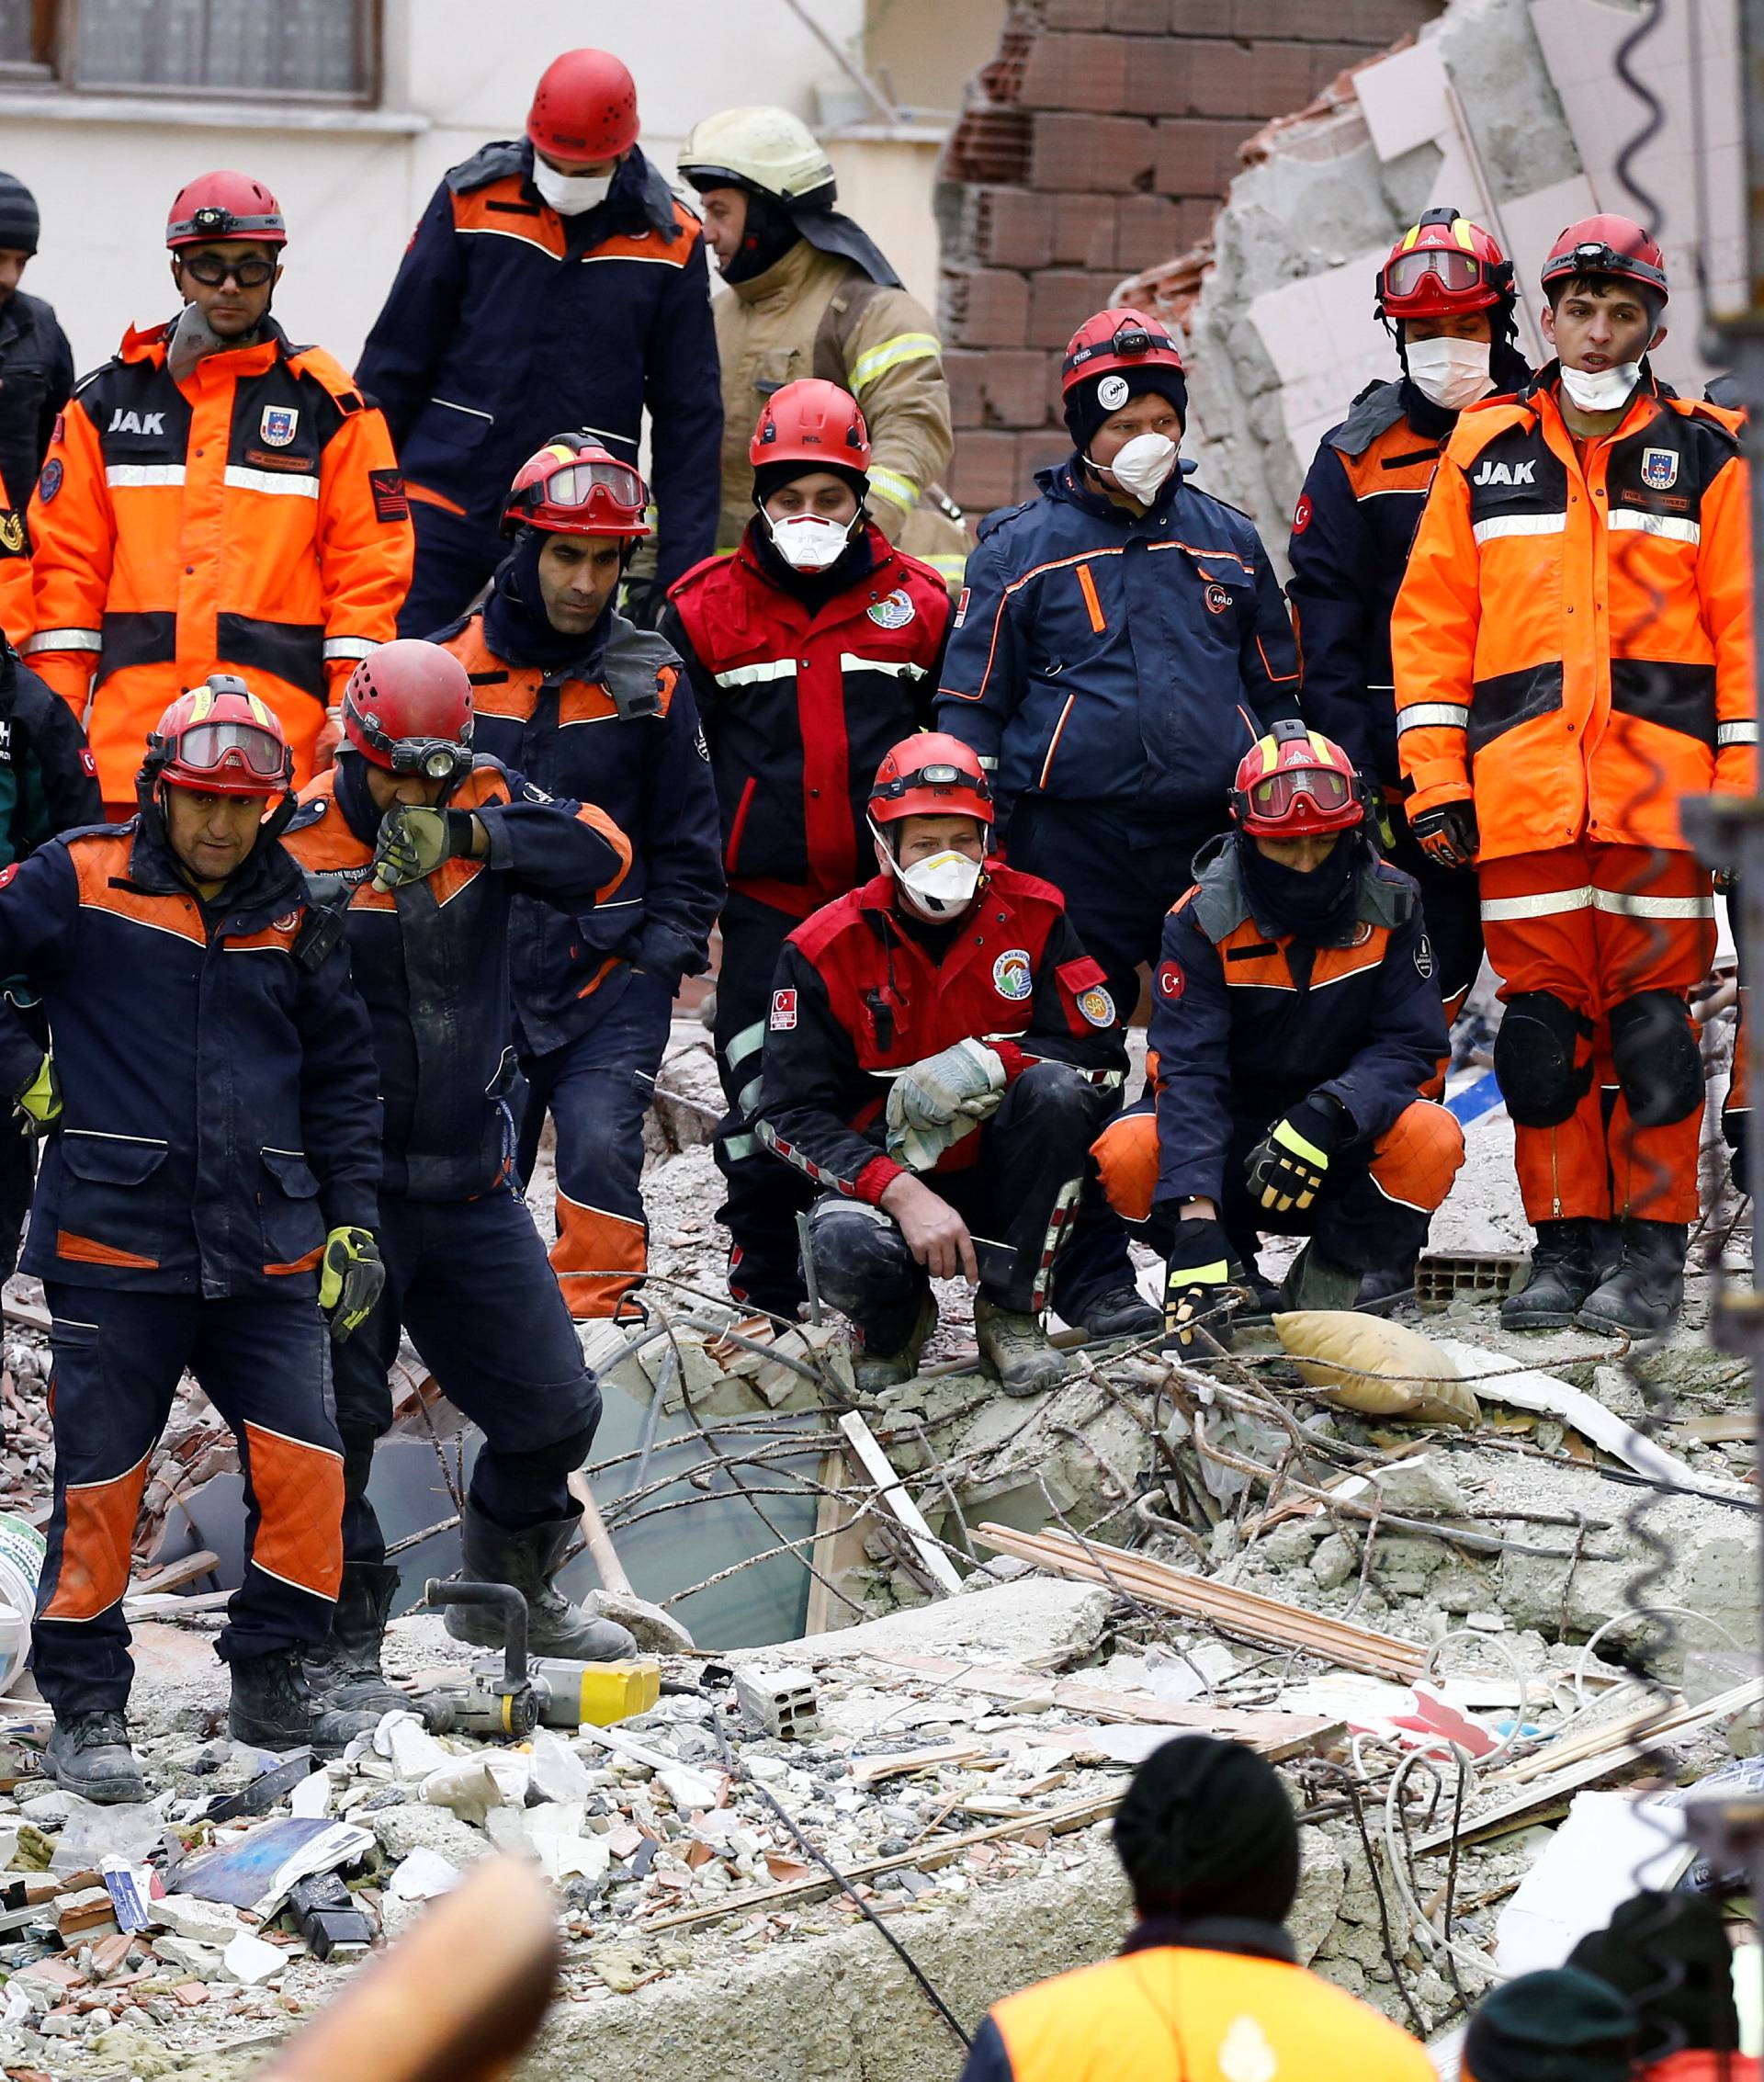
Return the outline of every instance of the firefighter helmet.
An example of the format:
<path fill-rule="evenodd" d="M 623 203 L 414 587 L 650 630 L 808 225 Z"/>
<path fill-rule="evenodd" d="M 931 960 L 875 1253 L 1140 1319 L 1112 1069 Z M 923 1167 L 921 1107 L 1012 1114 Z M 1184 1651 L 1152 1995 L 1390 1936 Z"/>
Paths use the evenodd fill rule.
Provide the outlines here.
<path fill-rule="evenodd" d="M 1379 271 L 1375 310 L 1381 319 L 1398 321 L 1473 312 L 1513 303 L 1515 270 L 1494 236 L 1453 209 L 1430 209 L 1397 240 Z"/>
<path fill-rule="evenodd" d="M 786 461 L 866 473 L 872 450 L 865 417 L 854 398 L 838 385 L 819 378 L 804 378 L 785 385 L 766 400 L 748 449 L 752 467 Z"/>
<path fill-rule="evenodd" d="M 460 660 L 434 642 L 402 638 L 382 645 L 356 666 L 345 689 L 341 711 L 345 741 L 371 763 L 391 773 L 417 774 L 433 780 L 456 779 L 471 766 L 472 695 L 469 678 Z"/>
<path fill-rule="evenodd" d="M 503 518 L 503 533 L 512 534 L 522 525 L 562 534 L 640 539 L 651 535 L 646 487 L 637 469 L 612 457 L 604 447 L 578 434 L 566 434 L 547 444 L 524 463 L 511 486 Z"/>
<path fill-rule="evenodd" d="M 1093 314 L 1072 334 L 1061 368 L 1062 394 L 1069 396 L 1078 384 L 1112 371 L 1127 372 L 1152 367 L 1168 368 L 1179 375 L 1184 374 L 1182 355 L 1163 322 L 1132 307 L 1112 307 Z"/>
<path fill-rule="evenodd" d="M 1342 831 L 1362 823 L 1365 813 L 1355 769 L 1342 747 L 1295 719 L 1277 720 L 1238 763 L 1230 802 L 1232 817 L 1242 832 L 1258 837 L 1292 838 Z"/>
<path fill-rule="evenodd" d="M 827 153 L 798 117 L 780 107 L 752 106 L 727 109 L 695 125 L 677 157 L 679 175 L 699 192 L 720 187 L 734 187 L 766 196 L 789 208 L 830 209 L 837 199 L 837 184 Z"/>
<path fill-rule="evenodd" d="M 279 248 L 288 243 L 285 220 L 276 198 L 263 184 L 240 172 L 219 170 L 193 179 L 180 190 L 170 207 L 164 242 L 171 251 L 214 240 L 244 240 Z"/>
<path fill-rule="evenodd" d="M 637 143 L 639 127 L 635 83 L 627 66 L 613 54 L 589 47 L 564 52 L 547 68 L 537 85 L 525 130 L 535 148 L 549 159 L 587 164 L 617 158 Z"/>
<path fill-rule="evenodd" d="M 883 756 L 868 800 L 868 814 L 873 825 L 885 826 L 916 815 L 971 815 L 989 828 L 995 820 L 992 788 L 975 752 L 962 741 L 944 732 L 918 733 L 897 743 Z"/>
<path fill-rule="evenodd" d="M 292 754 L 277 715 L 234 674 L 216 672 L 200 686 L 185 692 L 169 705 L 148 739 L 143 771 L 145 777 L 215 795 L 267 798 L 287 792 L 292 784 Z"/>
<path fill-rule="evenodd" d="M 1581 275 L 1608 276 L 1629 280 L 1654 292 L 1663 305 L 1668 300 L 1668 290 L 1664 255 L 1657 241 L 1637 221 L 1618 214 L 1601 213 L 1570 224 L 1559 234 L 1544 262 L 1540 279 L 1546 291 L 1555 282 Z"/>

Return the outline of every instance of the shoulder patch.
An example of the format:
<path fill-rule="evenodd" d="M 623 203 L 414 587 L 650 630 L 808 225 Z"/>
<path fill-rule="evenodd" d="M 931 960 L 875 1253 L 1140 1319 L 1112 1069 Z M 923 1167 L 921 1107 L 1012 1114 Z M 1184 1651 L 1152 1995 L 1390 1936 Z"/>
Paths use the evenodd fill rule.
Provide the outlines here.
<path fill-rule="evenodd" d="M 1185 975 L 1180 965 L 1171 958 L 1160 962 L 1155 976 L 1156 995 L 1168 1001 L 1177 1001 L 1183 995 L 1186 986 Z"/>
<path fill-rule="evenodd" d="M 0 558 L 21 558 L 28 555 L 28 543 L 24 516 L 15 509 L 0 508 Z"/>
<path fill-rule="evenodd" d="M 781 989 L 774 991 L 768 1023 L 770 1031 L 787 1031 L 795 1029 L 797 1024 L 797 991 L 794 989 Z"/>
<path fill-rule="evenodd" d="M 38 492 L 40 502 L 45 504 L 52 502 L 61 490 L 64 478 L 64 466 L 60 457 L 51 457 L 45 463 L 39 481 Z"/>
<path fill-rule="evenodd" d="M 377 521 L 390 526 L 410 520 L 409 503 L 401 471 L 395 468 L 371 469 L 368 474 Z"/>

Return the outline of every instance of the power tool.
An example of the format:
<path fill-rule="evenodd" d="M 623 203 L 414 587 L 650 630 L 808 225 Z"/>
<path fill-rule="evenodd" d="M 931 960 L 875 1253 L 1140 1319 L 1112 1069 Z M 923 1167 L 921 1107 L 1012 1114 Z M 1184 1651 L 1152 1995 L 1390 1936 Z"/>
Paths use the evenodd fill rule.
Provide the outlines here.
<path fill-rule="evenodd" d="M 425 1583 L 424 1604 L 438 1610 L 453 1603 L 488 1606 L 501 1614 L 505 1636 L 502 1659 L 486 1658 L 431 1687 L 421 1700 L 424 1717 L 433 1730 L 525 1739 L 537 1726 L 571 1730 L 585 1723 L 605 1726 L 650 1710 L 660 1697 L 661 1667 L 652 1658 L 595 1663 L 552 1658 L 527 1658 L 527 1607 L 519 1591 L 506 1584 L 432 1578 Z"/>

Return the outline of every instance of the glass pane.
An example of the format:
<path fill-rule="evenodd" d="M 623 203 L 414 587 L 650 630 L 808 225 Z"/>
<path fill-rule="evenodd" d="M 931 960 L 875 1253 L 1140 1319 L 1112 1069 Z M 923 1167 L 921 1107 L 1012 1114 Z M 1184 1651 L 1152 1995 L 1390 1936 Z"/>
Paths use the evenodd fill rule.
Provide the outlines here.
<path fill-rule="evenodd" d="M 0 64 L 28 64 L 32 58 L 32 31 L 33 0 L 0 0 Z"/>
<path fill-rule="evenodd" d="M 219 92 L 351 96 L 367 91 L 361 17 L 371 0 L 82 0 L 78 12 L 78 77 L 82 86 L 185 86 Z M 0 10 L 11 8 L 14 0 L 0 0 Z"/>

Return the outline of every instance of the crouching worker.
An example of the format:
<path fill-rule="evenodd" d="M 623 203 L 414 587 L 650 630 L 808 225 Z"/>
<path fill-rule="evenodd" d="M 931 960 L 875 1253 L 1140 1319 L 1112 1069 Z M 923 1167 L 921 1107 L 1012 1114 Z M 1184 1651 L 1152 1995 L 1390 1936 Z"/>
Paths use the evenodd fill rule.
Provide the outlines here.
<path fill-rule="evenodd" d="M 1167 917 L 1154 985 L 1149 1048 L 1156 1060 L 1156 1099 L 1109 1125 L 1095 1151 L 1111 1203 L 1167 1254 L 1166 1328 L 1185 1346 L 1200 1316 L 1216 1336 L 1247 1271 L 1254 1275 L 1260 1231 L 1308 1237 L 1281 1285 L 1279 1305 L 1287 1308 L 1351 1308 L 1368 1269 L 1413 1260 L 1464 1155 L 1461 1126 L 1445 1108 L 1419 1097 L 1447 1044 L 1443 1018 L 1415 883 L 1378 857 L 1363 835 L 1364 810 L 1347 754 L 1298 721 L 1278 721 L 1241 761 L 1230 801 L 1235 831 L 1200 855 L 1201 877 Z"/>
<path fill-rule="evenodd" d="M 380 1279 L 374 1238 L 380 1111 L 365 1015 L 344 951 L 324 935 L 278 836 L 294 809 L 291 752 L 275 713 L 233 676 L 218 674 L 170 705 L 149 740 L 132 821 L 55 837 L 0 877 L 0 973 L 22 975 L 43 1001 L 53 1038 L 52 1058 L 0 1006 L 0 1083 L 48 1133 L 23 1267 L 43 1280 L 51 1319 L 54 1500 L 33 1629 L 34 1676 L 57 1716 L 43 1766 L 64 1789 L 100 1803 L 146 1797 L 123 1719 L 132 1675 L 124 1609 L 130 1545 L 153 1453 L 187 1367 L 233 1433 L 245 1484 L 245 1569 L 216 1646 L 231 1672 L 230 1732 L 260 1748 L 335 1747 L 363 1725 L 332 1726 L 307 1690 L 300 1658 L 325 1637 L 341 1572 L 342 1453 L 331 1401 L 327 1333 L 343 1338 L 366 1316 Z"/>
<path fill-rule="evenodd" d="M 853 1320 L 860 1341 L 855 1385 L 866 1394 L 910 1378 L 937 1317 L 929 1279 L 960 1274 L 977 1285 L 976 1338 L 1009 1395 L 1034 1395 L 1063 1379 L 1069 1363 L 1048 1344 L 1041 1319 L 1052 1264 L 1084 1173 L 1087 1152 L 1125 1070 L 1125 1043 L 1100 965 L 1085 955 L 1052 886 L 988 859 L 994 812 L 990 788 L 973 751 L 949 736 L 930 733 L 904 739 L 883 758 L 867 808 L 878 874 L 860 888 L 818 911 L 787 938 L 779 959 L 767 1022 L 758 1133 L 768 1148 L 801 1171 L 820 1192 L 808 1218 L 812 1270 L 820 1296 Z"/>
<path fill-rule="evenodd" d="M 579 1523 L 566 1479 L 587 1458 L 601 1403 L 539 1234 L 511 1184 L 516 1069 L 510 1037 L 509 912 L 522 895 L 582 913 L 618 887 L 631 860 L 628 842 L 603 811 L 551 798 L 472 748 L 472 689 L 463 663 L 433 643 L 401 639 L 357 665 L 343 697 L 344 739 L 334 767 L 307 786 L 287 838 L 314 899 L 329 903 L 368 1011 L 385 1115 L 379 1234 L 386 1265 L 386 1291 L 353 1341 L 336 1354 L 336 1406 L 343 1443 L 343 1576 L 334 1627 L 310 1674 L 334 1706 L 382 1711 L 411 1703 L 380 1675 L 381 1638 L 397 1582 L 367 1489 L 376 1440 L 392 1421 L 388 1375 L 404 1328 L 449 1397 L 484 1432 L 466 1500 L 461 1534 L 466 1576 L 515 1586 L 526 1600 L 531 1650 L 598 1661 L 628 1653 L 630 1635 L 569 1604 L 549 1580 Z M 473 1608 L 448 1607 L 446 1625 L 458 1638 L 500 1646 L 501 1628 Z"/>

